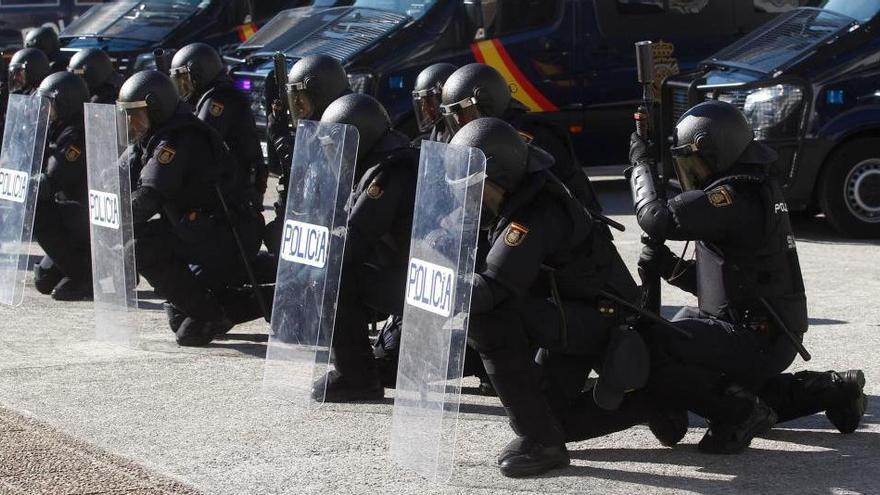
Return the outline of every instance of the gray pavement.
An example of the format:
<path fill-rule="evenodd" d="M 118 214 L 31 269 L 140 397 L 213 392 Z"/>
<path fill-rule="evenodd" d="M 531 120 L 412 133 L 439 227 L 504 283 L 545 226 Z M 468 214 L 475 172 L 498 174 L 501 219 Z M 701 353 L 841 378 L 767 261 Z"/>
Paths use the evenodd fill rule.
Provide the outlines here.
<path fill-rule="evenodd" d="M 95 343 L 91 303 L 57 303 L 30 288 L 21 308 L 0 308 L 0 405 L 137 466 L 146 472 L 172 479 L 202 493 L 221 494 L 336 493 L 600 493 L 604 494 L 717 493 L 764 493 L 819 494 L 880 493 L 878 408 L 880 387 L 873 379 L 880 375 L 880 317 L 876 302 L 880 287 L 877 243 L 840 241 L 820 219 L 796 222 L 811 311 L 811 328 L 804 342 L 814 355 L 812 363 L 795 362 L 794 369 L 865 368 L 872 402 L 862 428 L 853 435 L 839 435 L 821 414 L 783 425 L 755 442 L 747 453 L 730 457 L 701 456 L 694 447 L 704 430 L 698 418 L 680 447 L 663 449 L 644 426 L 599 439 L 570 445 L 573 466 L 538 479 L 512 480 L 501 477 L 495 465 L 495 454 L 512 437 L 497 400 L 465 394 L 457 444 L 458 464 L 449 485 L 430 484 L 392 465 L 387 451 L 392 398 L 378 404 L 329 405 L 309 412 L 261 393 L 267 327 L 260 321 L 234 328 L 229 338 L 204 349 L 178 349 L 155 299 L 146 291 L 139 344 L 131 349 Z M 627 190 L 622 182 L 599 183 L 607 211 L 630 229 L 616 238 L 621 252 L 633 269 L 639 248 L 638 231 L 629 213 Z M 669 288 L 664 292 L 666 311 L 693 302 L 693 298 Z M 3 456 L 8 447 L 0 441 L 0 471 L 27 463 L 26 456 Z M 62 476 L 48 493 L 94 493 L 72 490 Z"/>

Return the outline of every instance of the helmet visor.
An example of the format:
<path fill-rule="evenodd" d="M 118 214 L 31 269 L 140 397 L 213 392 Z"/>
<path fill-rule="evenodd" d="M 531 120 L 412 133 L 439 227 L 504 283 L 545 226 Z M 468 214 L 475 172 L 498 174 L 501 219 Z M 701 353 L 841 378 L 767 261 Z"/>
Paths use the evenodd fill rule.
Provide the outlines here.
<path fill-rule="evenodd" d="M 468 123 L 481 117 L 480 112 L 473 97 L 469 97 L 461 101 L 446 105 L 440 105 L 441 112 L 446 123 L 448 129 L 453 135 Z"/>
<path fill-rule="evenodd" d="M 440 121 L 441 90 L 439 86 L 427 89 L 428 90 L 413 91 L 412 95 L 414 110 L 417 121 L 418 127 L 421 132 L 427 132 Z"/>
<path fill-rule="evenodd" d="M 704 182 L 708 179 L 711 174 L 711 169 L 706 162 L 698 153 L 694 144 L 681 145 L 670 149 L 673 159 L 674 169 L 680 184 L 683 191 L 689 191 L 701 188 Z"/>
<path fill-rule="evenodd" d="M 14 93 L 24 91 L 27 87 L 26 67 L 22 64 L 10 64 L 8 72 L 8 84 L 10 92 Z"/>
<path fill-rule="evenodd" d="M 184 67 L 174 68 L 170 69 L 170 76 L 175 85 L 180 96 L 184 100 L 188 100 L 194 96 L 195 92 L 195 87 L 189 68 L 185 66 Z"/>
<path fill-rule="evenodd" d="M 292 120 L 294 125 L 301 119 L 310 119 L 314 112 L 315 107 L 308 93 L 305 89 L 305 83 L 290 83 L 286 85 L 288 102 Z"/>
<path fill-rule="evenodd" d="M 128 137 L 128 144 L 133 144 L 142 140 L 147 134 L 150 128 L 150 122 L 147 104 L 144 100 L 135 102 L 118 102 L 118 110 L 124 114 L 126 130 Z"/>

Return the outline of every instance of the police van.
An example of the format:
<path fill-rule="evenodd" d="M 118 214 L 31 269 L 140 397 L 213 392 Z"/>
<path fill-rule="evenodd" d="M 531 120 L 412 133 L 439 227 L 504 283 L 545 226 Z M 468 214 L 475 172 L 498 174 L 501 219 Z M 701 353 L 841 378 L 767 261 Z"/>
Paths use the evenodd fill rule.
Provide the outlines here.
<path fill-rule="evenodd" d="M 207 43 L 220 49 L 235 46 L 251 37 L 262 23 L 280 10 L 308 3 L 302 0 L 118 0 L 111 3 L 96 5 L 60 33 L 60 37 L 65 51 L 76 51 L 88 48 L 100 48 L 106 50 L 116 62 L 118 70 L 126 75 L 141 70 L 155 67 L 155 48 L 175 49 L 196 41 Z M 9 0 L 0 0 L 1 4 Z"/>
<path fill-rule="evenodd" d="M 783 180 L 789 209 L 824 213 L 830 224 L 843 234 L 862 237 L 880 237 L 880 36 L 880 0 L 825 0 L 783 15 L 708 58 L 695 70 L 667 80 L 663 86 L 662 133 L 667 138 L 678 117 L 693 104 L 708 99 L 726 100 L 742 109 L 750 121 L 758 139 L 775 148 L 780 156 L 774 170 Z"/>
<path fill-rule="evenodd" d="M 532 111 L 531 118 L 555 122 L 570 134 L 580 161 L 587 166 L 611 166 L 618 174 L 626 160 L 628 136 L 632 129 L 632 114 L 640 94 L 636 80 L 633 42 L 642 39 L 657 39 L 657 73 L 666 76 L 693 69 L 699 61 L 781 12 L 799 6 L 797 0 L 346 0 L 315 0 L 311 7 L 282 11 L 255 36 L 229 55 L 237 86 L 250 94 L 259 121 L 265 124 L 264 82 L 272 70 L 272 53 L 285 52 L 289 65 L 307 54 L 329 54 L 345 63 L 354 90 L 376 96 L 388 109 L 399 128 L 412 134 L 416 129 L 409 96 L 418 73 L 429 64 L 443 61 L 459 65 L 475 62 L 491 64 L 505 76 L 515 97 Z"/>
<path fill-rule="evenodd" d="M 73 21 L 75 17 L 81 14 L 92 6 L 102 3 L 107 0 L 0 0 L 0 52 L 9 53 L 22 47 L 24 38 L 30 30 L 41 27 L 51 27 L 57 32 L 61 31 Z"/>

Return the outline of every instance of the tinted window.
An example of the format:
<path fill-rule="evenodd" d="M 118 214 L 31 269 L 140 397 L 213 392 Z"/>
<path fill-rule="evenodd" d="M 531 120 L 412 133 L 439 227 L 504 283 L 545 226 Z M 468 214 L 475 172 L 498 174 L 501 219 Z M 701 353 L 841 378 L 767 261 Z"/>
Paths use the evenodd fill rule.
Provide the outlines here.
<path fill-rule="evenodd" d="M 484 25 L 487 37 L 497 37 L 512 33 L 534 29 L 550 25 L 556 20 L 562 5 L 562 0 L 484 0 L 482 4 Z"/>
<path fill-rule="evenodd" d="M 619 13 L 627 15 L 661 14 L 666 13 L 687 15 L 688 14 L 697 14 L 703 11 L 709 5 L 709 0 L 617 0 L 617 8 Z"/>
<path fill-rule="evenodd" d="M 815 3 L 815 1 L 807 0 L 754 0 L 754 8 L 756 12 L 765 13 L 781 13 L 803 6 L 808 6 Z"/>
<path fill-rule="evenodd" d="M 59 0 L 1 0 L 0 5 L 13 7 L 20 6 L 50 6 L 59 5 Z"/>

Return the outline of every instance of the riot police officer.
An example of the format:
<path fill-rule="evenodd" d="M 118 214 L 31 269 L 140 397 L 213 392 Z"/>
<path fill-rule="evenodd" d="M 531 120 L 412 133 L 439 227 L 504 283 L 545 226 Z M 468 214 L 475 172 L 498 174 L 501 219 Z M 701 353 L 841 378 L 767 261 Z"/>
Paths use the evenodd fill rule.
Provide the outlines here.
<path fill-rule="evenodd" d="M 368 336 L 368 325 L 390 315 L 401 315 L 418 168 L 418 156 L 408 137 L 392 129 L 390 118 L 380 103 L 368 95 L 348 94 L 331 103 L 323 113 L 322 122 L 344 123 L 357 127 L 360 136 L 355 177 L 356 185 L 349 202 L 348 228 L 332 346 L 336 369 L 315 384 L 314 396 L 333 402 L 382 399 L 384 392 Z"/>
<path fill-rule="evenodd" d="M 601 212 L 602 208 L 589 180 L 575 159 L 573 148 L 567 133 L 556 126 L 527 117 L 527 108 L 512 97 L 508 83 L 498 71 L 485 64 L 474 63 L 462 67 L 450 75 L 443 87 L 441 109 L 450 137 L 469 122 L 480 117 L 494 117 L 503 119 L 519 130 L 523 138 L 530 144 L 542 149 L 553 157 L 552 171 L 588 209 L 594 212 Z"/>
<path fill-rule="evenodd" d="M 448 142 L 451 137 L 446 131 L 446 127 L 440 107 L 442 100 L 442 92 L 444 83 L 459 67 L 449 63 L 435 63 L 422 70 L 417 77 L 412 93 L 413 106 L 418 128 L 423 135 L 417 138 L 416 143 L 422 139 L 441 142 Z"/>
<path fill-rule="evenodd" d="M 783 419 L 828 407 L 829 417 L 840 418 L 841 430 L 854 430 L 864 410 L 864 375 L 859 371 L 810 375 L 780 375 L 793 361 L 808 325 L 806 299 L 795 241 L 781 188 L 768 169 L 777 157 L 772 149 L 754 140 L 751 128 L 743 114 L 728 102 L 712 101 L 699 104 L 684 114 L 675 127 L 671 152 L 683 192 L 667 201 L 660 199 L 651 173 L 652 159 L 646 144 L 634 133 L 631 144 L 633 202 L 640 227 L 656 241 L 670 239 L 695 241 L 696 262 L 680 261 L 666 248 L 647 245 L 640 261 L 641 268 L 659 273 L 676 286 L 698 295 L 699 308 L 685 308 L 674 318 L 678 326 L 692 331 L 692 340 L 671 333 L 658 343 L 662 355 L 652 371 L 652 384 L 668 398 L 709 419 L 710 427 L 698 447 L 708 453 L 736 453 L 747 447 L 754 436 L 772 427 L 783 413 Z"/>
<path fill-rule="evenodd" d="M 251 180 L 255 204 L 262 212 L 262 199 L 265 193 L 268 173 L 263 157 L 254 117 L 249 103 L 244 95 L 235 88 L 224 63 L 215 49 L 205 43 L 192 43 L 178 50 L 172 59 L 170 73 L 183 100 L 195 107 L 195 114 L 203 121 L 215 129 L 222 136 L 230 151 L 243 169 L 244 173 Z"/>
<path fill-rule="evenodd" d="M 503 475 L 525 477 L 568 465 L 569 458 L 565 445 L 568 435 L 559 417 L 580 394 L 591 369 L 603 369 L 613 339 L 628 343 L 623 346 L 637 351 L 630 363 L 646 370 L 646 351 L 637 334 L 620 326 L 616 305 L 600 296 L 600 290 L 632 302 L 638 298 L 637 287 L 617 252 L 607 229 L 594 220 L 548 168 L 552 160 L 532 161 L 527 145 L 512 126 L 496 118 L 481 118 L 464 125 L 450 143 L 480 148 L 488 158 L 480 227 L 481 234 L 472 296 L 469 342 L 480 354 L 517 437 L 506 447 L 498 460 Z M 622 395 L 624 389 L 639 383 L 619 382 L 617 393 Z"/>
<path fill-rule="evenodd" d="M 62 72 L 49 75 L 39 86 L 37 93 L 49 99 L 51 105 L 47 152 L 39 183 L 39 194 L 34 223 L 34 236 L 47 255 L 34 268 L 36 288 L 40 293 L 49 294 L 56 300 L 79 300 L 91 297 L 92 289 L 91 275 L 83 104 L 88 100 L 88 88 L 80 78 L 70 73 Z"/>
<path fill-rule="evenodd" d="M 51 27 L 43 26 L 29 31 L 25 37 L 24 47 L 38 49 L 44 53 L 50 62 L 50 73 L 64 71 L 67 66 L 67 61 L 60 47 L 60 43 L 57 32 Z"/>
<path fill-rule="evenodd" d="M 89 48 L 78 51 L 71 57 L 66 70 L 79 76 L 86 82 L 89 89 L 91 103 L 110 104 L 115 104 L 118 93 L 124 78 L 114 69 L 112 61 L 107 53 L 103 50 L 95 48 Z"/>
<path fill-rule="evenodd" d="M 8 71 L 8 85 L 10 94 L 33 94 L 39 86 L 43 79 L 50 74 L 49 60 L 43 52 L 34 48 L 25 48 L 16 52 L 10 61 Z"/>
<path fill-rule="evenodd" d="M 289 72 L 287 87 L 282 91 L 286 96 L 292 122 L 288 122 L 281 112 L 282 105 L 273 97 L 278 91 L 269 86 L 274 83 L 274 78 L 269 78 L 267 85 L 267 102 L 271 102 L 268 129 L 268 157 L 270 169 L 279 171 L 279 201 L 275 204 L 276 218 L 267 225 L 266 234 L 266 245 L 270 252 L 277 252 L 280 244 L 281 234 L 286 206 L 286 189 L 289 183 L 292 154 L 295 140 L 296 122 L 301 119 L 320 120 L 326 108 L 338 98 L 351 92 L 346 72 L 339 61 L 327 55 L 313 55 L 304 57 L 295 63 Z"/>
<path fill-rule="evenodd" d="M 183 318 L 169 318 L 179 346 L 206 345 L 216 336 L 229 330 L 238 319 L 217 296 L 230 288 L 244 285 L 248 279 L 243 259 L 253 260 L 259 250 L 263 219 L 251 203 L 246 182 L 217 132 L 192 114 L 189 106 L 182 102 L 171 79 L 160 72 L 147 70 L 135 74 L 122 85 L 118 100 L 119 109 L 126 113 L 129 137 L 140 171 L 136 189 L 132 192 L 132 209 L 135 232 L 136 257 L 138 270 L 160 295 L 164 296 Z M 150 220 L 158 212 L 162 218 Z"/>

